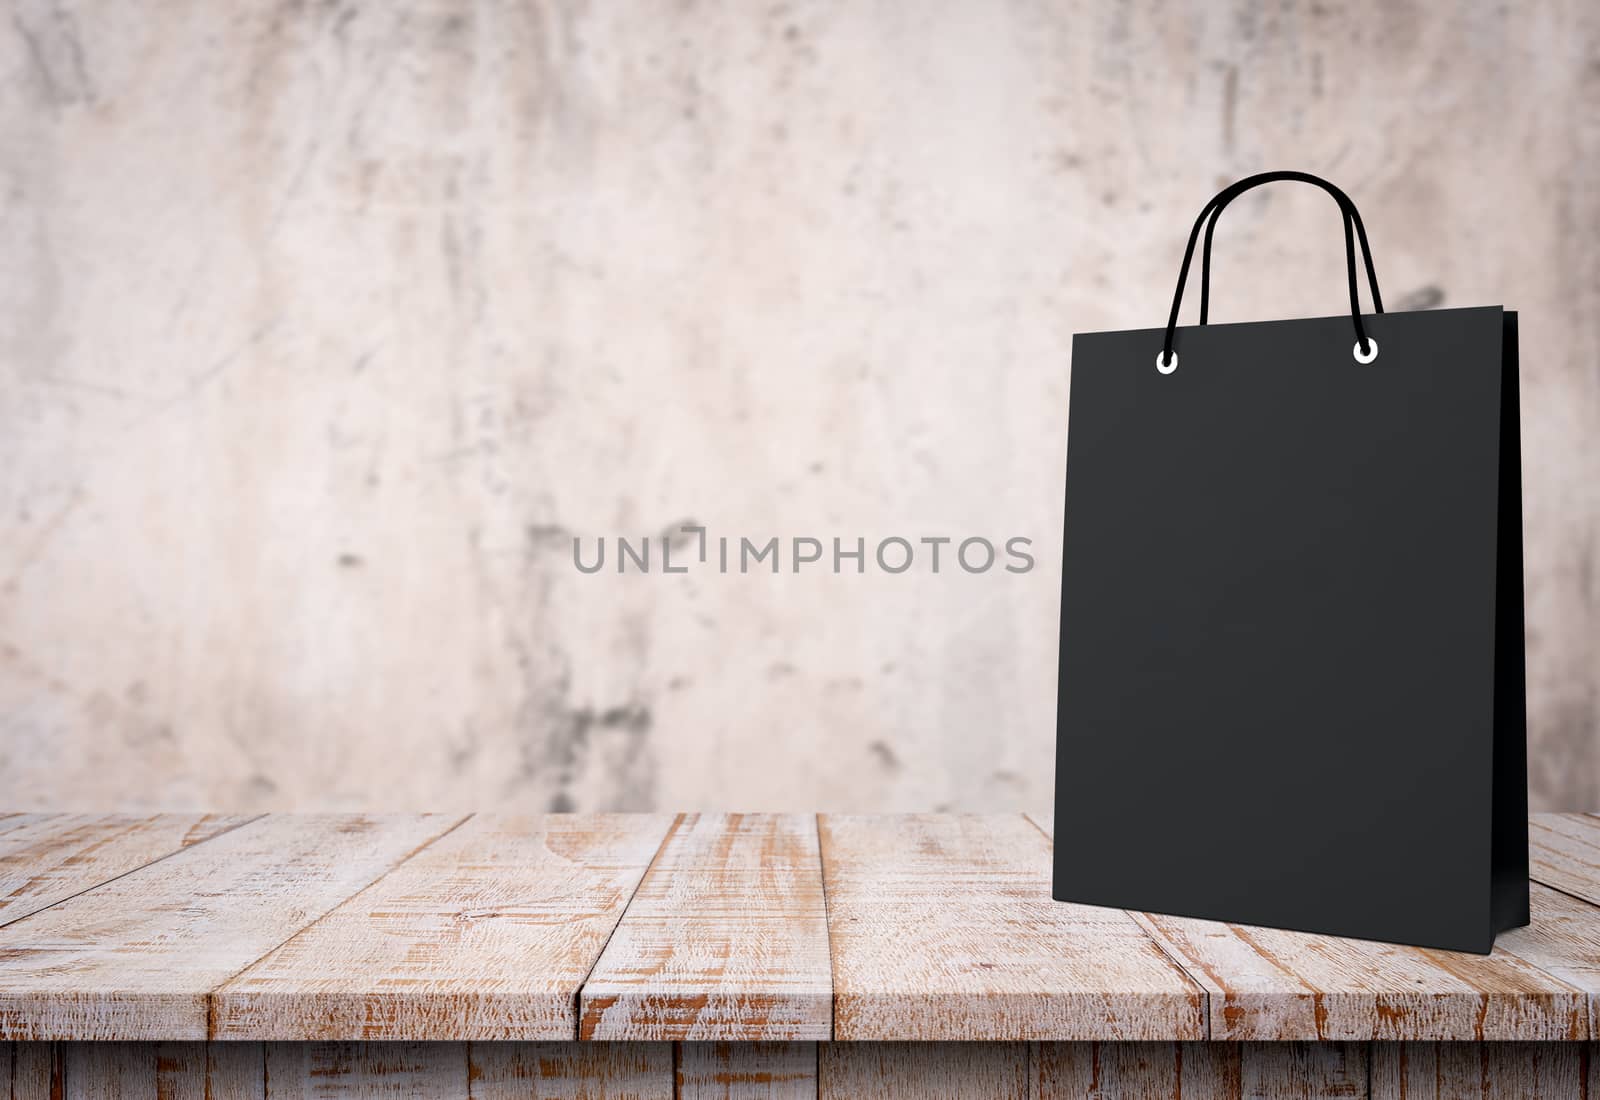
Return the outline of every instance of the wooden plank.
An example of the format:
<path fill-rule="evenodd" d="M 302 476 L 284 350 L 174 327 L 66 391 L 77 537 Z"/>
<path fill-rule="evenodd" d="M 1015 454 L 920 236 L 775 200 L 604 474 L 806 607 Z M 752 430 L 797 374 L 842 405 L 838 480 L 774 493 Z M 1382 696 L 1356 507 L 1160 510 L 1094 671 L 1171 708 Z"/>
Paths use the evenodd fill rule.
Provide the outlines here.
<path fill-rule="evenodd" d="M 57 815 L 37 813 L 6 813 L 0 815 L 0 836 L 16 828 L 23 827 L 33 822 Z"/>
<path fill-rule="evenodd" d="M 1278 1042 L 1240 1044 L 1240 1096 L 1246 1100 L 1350 1100 L 1367 1097 L 1368 1045 L 1364 1043 L 1315 1043 Z"/>
<path fill-rule="evenodd" d="M 1211 1100 L 1237 1100 L 1241 1092 L 1239 1045 L 1201 1042 L 1047 1042 L 1034 1044 L 1029 1055 L 1033 1100 L 1080 1098 L 1084 1100 L 1117 1100 L 1129 1096 L 1202 1097 Z"/>
<path fill-rule="evenodd" d="M 234 1100 L 265 1100 L 265 1044 L 250 1042 L 211 1042 L 206 1044 L 206 1089 L 201 1095 L 207 1100 Z"/>
<path fill-rule="evenodd" d="M 441 1100 L 445 1098 L 464 1098 L 469 1095 L 468 1048 L 464 1043 L 390 1042 L 265 1043 L 265 1100 Z"/>
<path fill-rule="evenodd" d="M 1218 1040 L 1573 1040 L 1590 1036 L 1588 998 L 1577 985 L 1562 981 L 1506 949 L 1507 938 L 1487 957 L 1153 914 L 1132 914 L 1209 994 L 1210 1035 Z M 1554 913 L 1535 909 L 1536 925 Z"/>
<path fill-rule="evenodd" d="M 573 1039 L 577 1032 L 576 996 L 672 822 L 668 816 L 620 815 L 478 816 L 439 840 L 224 985 L 211 1000 L 214 1038 L 456 1040 Z"/>
<path fill-rule="evenodd" d="M 254 819 L 250 817 L 201 814 L 166 814 L 150 816 L 61 814 L 57 815 L 17 815 L 0 834 L 0 925 L 9 924 L 60 901 Z"/>
<path fill-rule="evenodd" d="M 1584 1039 L 1589 1033 L 1587 997 L 1579 990 L 1498 947 L 1487 957 L 1153 914 L 1139 914 L 1138 918 L 1210 993 L 1211 1037 L 1221 1040 L 1387 1040 Z"/>
<path fill-rule="evenodd" d="M 583 1039 L 758 1040 L 828 1039 L 832 1012 L 827 920 L 815 820 L 811 815 L 690 815 L 680 816 L 581 993 L 581 1035 Z"/>
<path fill-rule="evenodd" d="M 1371 1100 L 1456 1100 L 1467 1097 L 1505 1097 L 1520 1100 L 1564 1100 L 1595 1094 L 1585 1088 L 1585 1076 L 1593 1062 L 1594 1049 L 1588 1044 L 1552 1042 L 1544 1043 L 1470 1043 L 1388 1042 L 1372 1044 Z"/>
<path fill-rule="evenodd" d="M 1530 877 L 1536 881 L 1596 904 L 1600 904 L 1600 818 L 1590 814 L 1537 814 L 1530 819 Z"/>
<path fill-rule="evenodd" d="M 6 1044 L 11 1052 L 10 1092 L 5 1094 L 12 1100 L 61 1100 L 65 1090 L 62 1045 L 48 1042 L 19 1042 Z"/>
<path fill-rule="evenodd" d="M 834 961 L 835 1038 L 852 1040 L 1113 1039 L 1204 1039 L 1204 992 L 1173 963 L 1135 921 L 1119 910 L 1056 902 L 1050 899 L 1050 846 L 1044 835 L 1020 815 L 977 817 L 934 815 L 864 817 L 823 815 L 820 831 Z"/>
<path fill-rule="evenodd" d="M 205 1039 L 209 993 L 215 988 L 463 819 L 438 815 L 309 815 L 288 817 L 269 816 L 192 847 L 8 926 L 0 937 L 0 1039 Z"/>
<path fill-rule="evenodd" d="M 76 1042 L 61 1044 L 63 1068 L 61 1096 L 69 1100 L 197 1100 L 214 1097 L 232 1100 L 264 1100 L 263 1050 L 259 1044 L 209 1044 L 202 1042 L 147 1043 L 143 1042 Z"/>
<path fill-rule="evenodd" d="M 805 1042 L 773 1043 L 749 1042 L 690 1042 L 680 1044 L 677 1061 L 676 1082 L 678 1100 L 815 1100 L 818 1094 L 818 1044 Z"/>
<path fill-rule="evenodd" d="M 674 1100 L 673 1045 L 665 1042 L 586 1042 L 471 1044 L 470 1049 L 471 1100 L 523 1100 L 529 1096 L 546 1100 Z"/>
<path fill-rule="evenodd" d="M 1533 919 L 1529 926 L 1502 933 L 1496 940 L 1496 950 L 1512 955 L 1585 992 L 1588 1010 L 1588 1037 L 1600 1036 L 1600 908 L 1538 883 L 1531 883 L 1530 895 Z"/>
<path fill-rule="evenodd" d="M 64 1044 L 63 1051 L 64 1100 L 157 1100 L 161 1095 L 157 1080 L 156 1043 L 96 1042 Z M 174 1071 L 170 1068 L 165 1084 L 171 1086 Z M 165 1097 L 172 1097 L 172 1092 L 169 1086 Z"/>
<path fill-rule="evenodd" d="M 1028 1047 L 1026 1043 L 962 1043 L 834 1042 L 821 1045 L 818 1068 L 819 1100 L 1011 1100 L 1029 1100 Z"/>

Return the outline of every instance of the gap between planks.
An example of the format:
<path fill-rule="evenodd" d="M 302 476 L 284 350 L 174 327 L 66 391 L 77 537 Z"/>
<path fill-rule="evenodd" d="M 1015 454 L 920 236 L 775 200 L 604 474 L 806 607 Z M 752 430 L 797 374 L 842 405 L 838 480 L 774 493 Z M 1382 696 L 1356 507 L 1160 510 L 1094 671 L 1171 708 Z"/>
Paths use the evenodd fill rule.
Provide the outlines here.
<path fill-rule="evenodd" d="M 593 958 L 584 977 L 576 986 L 572 995 L 574 1029 L 573 1040 L 582 1042 L 583 1016 L 583 995 L 595 970 L 638 895 L 640 888 L 656 867 L 668 845 L 682 826 L 687 815 L 680 812 L 673 819 L 650 861 L 630 892 L 629 897 Z M 673 1056 L 673 1071 L 676 1078 L 678 1055 L 675 1045 Z"/>
<path fill-rule="evenodd" d="M 837 1036 L 838 993 L 837 970 L 839 956 L 834 943 L 833 900 L 827 888 L 827 851 L 821 841 L 824 821 L 832 815 L 807 815 L 817 838 L 817 872 L 822 881 L 822 899 L 829 957 L 830 1003 L 830 1036 Z M 464 825 L 475 816 L 470 814 L 460 818 L 439 834 L 429 838 L 397 858 L 374 878 L 329 910 L 294 932 L 236 972 L 242 974 L 281 947 L 308 933 L 341 906 L 353 901 L 383 881 L 388 875 Z M 604 950 L 626 917 L 640 886 L 654 869 L 688 815 L 678 814 L 656 849 L 644 874 L 639 878 L 583 980 L 574 991 L 574 1016 L 581 1030 L 581 1002 L 584 991 Z M 1146 937 L 1154 941 L 1154 945 L 1195 987 L 1200 994 L 1204 1008 L 1203 1017 L 1206 1038 L 1215 1038 L 1212 1015 L 1215 1006 L 1212 991 L 1206 983 L 1196 980 L 1186 957 L 1173 954 L 1163 936 L 1153 933 L 1150 918 L 1134 912 L 1132 917 Z M 163 862 L 184 851 L 205 845 L 218 838 L 252 826 L 273 815 L 257 815 L 133 868 L 121 872 L 69 896 L 57 899 L 33 913 L 41 913 L 126 877 L 137 871 Z M 1593 842 L 1600 853 L 1600 820 L 1591 815 L 1537 815 L 1533 823 L 1549 822 L 1566 827 L 1569 835 L 1593 832 L 1593 837 L 1583 836 L 1581 843 Z M 1571 900 L 1584 913 L 1595 908 L 1593 900 L 1573 891 L 1585 888 L 1560 882 L 1563 874 L 1536 870 L 1532 879 L 1552 893 Z M 1571 986 L 1573 977 L 1562 978 L 1562 967 L 1539 961 L 1513 942 L 1506 942 L 1507 953 L 1551 979 Z M 1053 843 L 1052 830 L 1046 827 L 1049 815 L 1021 814 L 1031 829 L 1036 830 Z M 206 1033 L 214 1036 L 214 995 L 224 982 L 206 994 Z M 1590 993 L 1584 990 L 1591 1013 L 1599 992 Z M 1240 1037 L 1223 1035 L 1222 1042 Z M 1590 1027 L 1591 1034 L 1600 1034 L 1600 1030 Z M 1516 932 L 1508 932 L 1505 937 L 1516 937 Z M 1533 926 L 1537 930 L 1545 927 L 1543 923 Z M 1541 844 L 1540 848 L 1548 850 L 1549 845 Z"/>
<path fill-rule="evenodd" d="M 27 909 L 11 917 L 0 910 L 0 929 L 71 901 L 88 893 L 218 838 L 262 819 L 266 813 L 242 817 L 194 840 L 180 842 L 167 851 L 101 879 L 90 881 L 84 886 L 35 908 Z M 174 815 L 157 814 L 132 821 L 124 828 L 95 842 L 91 847 L 98 848 L 131 835 L 155 819 Z M 83 853 L 75 852 L 67 859 L 74 861 L 81 860 Z M 15 814 L 6 816 L 14 819 L 30 815 Z M 0 835 L 11 831 L 8 826 Z"/>
<path fill-rule="evenodd" d="M 833 916 L 827 882 L 826 852 L 821 840 L 821 826 L 822 814 L 813 814 L 812 821 L 817 841 L 818 869 L 821 886 L 824 915 L 824 923 L 829 959 L 830 1005 L 829 1028 L 829 1041 L 836 1039 L 837 1004 L 837 977 L 835 968 L 837 956 L 834 946 L 833 925 Z M 820 1075 L 820 1045 L 818 1051 L 818 1072 Z"/>
<path fill-rule="evenodd" d="M 580 993 L 583 1039 L 662 1040 L 817 1041 L 831 1035 L 833 995 L 815 814 L 733 814 L 685 814 L 646 874 Z"/>
<path fill-rule="evenodd" d="M 341 908 L 370 890 L 391 873 L 438 841 L 456 831 L 475 815 L 469 812 L 440 833 L 429 837 L 398 858 L 368 883 L 253 959 L 207 991 L 205 1001 L 207 1039 L 214 1039 L 217 1035 L 217 993 L 277 951 L 309 932 Z"/>

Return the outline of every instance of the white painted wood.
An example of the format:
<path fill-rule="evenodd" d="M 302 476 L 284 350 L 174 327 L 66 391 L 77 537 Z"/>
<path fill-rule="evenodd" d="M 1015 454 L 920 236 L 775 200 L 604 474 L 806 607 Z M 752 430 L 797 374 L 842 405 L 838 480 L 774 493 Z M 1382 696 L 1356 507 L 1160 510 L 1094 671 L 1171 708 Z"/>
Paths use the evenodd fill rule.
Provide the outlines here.
<path fill-rule="evenodd" d="M 0 1094 L 15 1100 L 63 1100 L 65 1089 L 62 1044 L 43 1042 L 18 1042 L 5 1044 L 10 1054 L 10 1076 L 0 1079 L 0 1083 L 9 1083 L 9 1092 Z"/>
<path fill-rule="evenodd" d="M 688 815 L 679 818 L 580 995 L 583 1039 L 828 1039 L 832 1012 L 828 927 L 815 819 L 810 815 Z"/>
<path fill-rule="evenodd" d="M 265 1043 L 265 1098 L 269 1100 L 463 1100 L 469 1096 L 468 1045 L 460 1043 L 388 1042 Z"/>
<path fill-rule="evenodd" d="M 1211 1037 L 1230 1040 L 1325 1040 L 1420 1039 L 1424 1040 L 1581 1039 L 1589 1037 L 1588 999 L 1583 992 L 1500 948 L 1487 957 L 1148 913 L 1137 917 L 1209 992 Z"/>
<path fill-rule="evenodd" d="M 1372 1044 L 1371 1100 L 1462 1100 L 1466 1098 L 1521 1100 L 1570 1100 L 1593 1095 L 1593 1081 L 1585 1081 L 1585 1068 L 1592 1070 L 1595 1049 L 1593 1044 L 1552 1042 L 1482 1043 L 1385 1042 Z"/>
<path fill-rule="evenodd" d="M 1530 877 L 1549 886 L 1600 905 L 1600 817 L 1590 814 L 1538 814 L 1531 818 L 1529 828 L 1530 860 Z"/>
<path fill-rule="evenodd" d="M 852 1040 L 1193 1039 L 1205 1037 L 1204 992 L 1167 957 L 1140 925 L 1122 911 L 1050 900 L 1050 845 L 1037 827 L 1019 815 L 983 817 L 936 815 L 862 817 L 823 815 L 820 825 L 834 968 L 835 1038 Z"/>
<path fill-rule="evenodd" d="M 1030 1053 L 1031 1100 L 1121 1100 L 1125 1097 L 1198 1097 L 1204 1100 L 1235 1100 L 1240 1094 L 1240 1044 L 1144 1042 L 1125 1043 L 1063 1042 L 1033 1044 Z"/>
<path fill-rule="evenodd" d="M 60 901 L 254 819 L 243 816 L 199 814 L 124 815 L 61 814 L 57 815 L 16 815 L 0 824 L 0 925 L 9 924 Z"/>
<path fill-rule="evenodd" d="M 209 996 L 217 987 L 464 819 L 439 815 L 312 815 L 266 817 L 183 851 L 8 926 L 0 934 L 0 1037 L 27 1039 L 205 1039 Z"/>
<path fill-rule="evenodd" d="M 1532 920 L 1529 926 L 1502 933 L 1496 940 L 1496 949 L 1523 960 L 1587 994 L 1588 1006 L 1588 1038 L 1600 1037 L 1600 907 L 1537 883 L 1532 883 L 1530 889 Z"/>
<path fill-rule="evenodd" d="M 832 1042 L 821 1047 L 818 1100 L 1030 1100 L 1029 1053 L 1026 1043 L 968 1043 Z"/>
<path fill-rule="evenodd" d="M 566 1042 L 562 1043 L 475 1043 L 470 1046 L 471 1100 L 603 1100 L 677 1100 L 674 1090 L 673 1049 L 669 1042 Z"/>
<path fill-rule="evenodd" d="M 1503 1039 L 1582 1039 L 1590 1035 L 1588 997 L 1577 987 L 1516 956 L 1502 943 L 1488 957 L 1155 914 L 1133 913 L 1134 917 L 1207 992 L 1210 1036 L 1226 1040 Z M 1034 816 L 1043 829 L 1053 824 L 1046 814 Z M 1548 912 L 1536 908 L 1534 921 L 1542 923 Z"/>
<path fill-rule="evenodd" d="M 212 1033 L 216 1038 L 465 1040 L 572 1039 L 577 1033 L 576 997 L 673 820 L 666 815 L 478 815 L 434 843 L 216 990 L 212 1003 Z"/>
<path fill-rule="evenodd" d="M 686 1042 L 679 1044 L 676 1074 L 676 1100 L 815 1100 L 818 1094 L 819 1044 L 811 1042 Z"/>
<path fill-rule="evenodd" d="M 264 1050 L 259 1043 L 210 1044 L 203 1042 L 71 1042 L 59 1044 L 62 1089 L 56 1100 L 215 1100 L 264 1100 L 265 1078 Z"/>

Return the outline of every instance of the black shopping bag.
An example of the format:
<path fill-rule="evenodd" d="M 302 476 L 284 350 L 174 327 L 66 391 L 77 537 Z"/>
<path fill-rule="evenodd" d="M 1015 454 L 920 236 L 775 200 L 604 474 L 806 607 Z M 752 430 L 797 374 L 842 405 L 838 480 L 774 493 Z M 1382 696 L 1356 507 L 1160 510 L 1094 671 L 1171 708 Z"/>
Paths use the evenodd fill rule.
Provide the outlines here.
<path fill-rule="evenodd" d="M 1191 232 L 1166 329 L 1078 334 L 1073 341 L 1064 532 L 1053 897 L 1062 900 L 1486 953 L 1498 931 L 1528 923 L 1525 705 L 1516 313 L 1493 307 L 1383 314 L 1365 231 L 1351 200 L 1331 184 L 1303 173 L 1274 172 L 1241 180 L 1212 199 Z M 1350 315 L 1207 326 L 1205 271 L 1200 326 L 1176 326 L 1184 282 L 1203 222 L 1211 226 L 1235 195 L 1273 179 L 1316 183 L 1336 198 L 1344 219 Z M 1361 314 L 1353 238 L 1359 235 L 1375 313 Z"/>

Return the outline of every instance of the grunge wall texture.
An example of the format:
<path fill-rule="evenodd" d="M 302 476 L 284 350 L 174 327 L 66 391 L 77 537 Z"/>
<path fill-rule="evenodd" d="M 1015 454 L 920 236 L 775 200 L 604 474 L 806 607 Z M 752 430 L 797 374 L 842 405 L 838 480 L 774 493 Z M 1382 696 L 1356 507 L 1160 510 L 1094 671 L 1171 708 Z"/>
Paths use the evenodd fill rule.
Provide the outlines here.
<path fill-rule="evenodd" d="M 1600 808 L 1600 9 L 1592 3 L 1118 3 L 961 0 L 802 3 L 268 2 L 12 0 L 0 29 L 0 802 L 9 808 L 519 808 L 1014 809 L 1049 804 L 1070 333 L 1163 324 L 1188 224 L 1215 188 L 1250 171 L 1294 167 L 1332 177 L 1361 204 L 1391 309 L 1502 303 L 1521 309 L 1531 772 L 1535 808 Z M 580 575 L 570 540 L 668 534 L 688 522 L 721 536 L 1030 536 L 1038 564 L 1029 574 Z M 1228 321 L 1344 311 L 1340 219 L 1319 191 L 1284 184 L 1238 202 L 1219 228 L 1214 317 Z"/>

